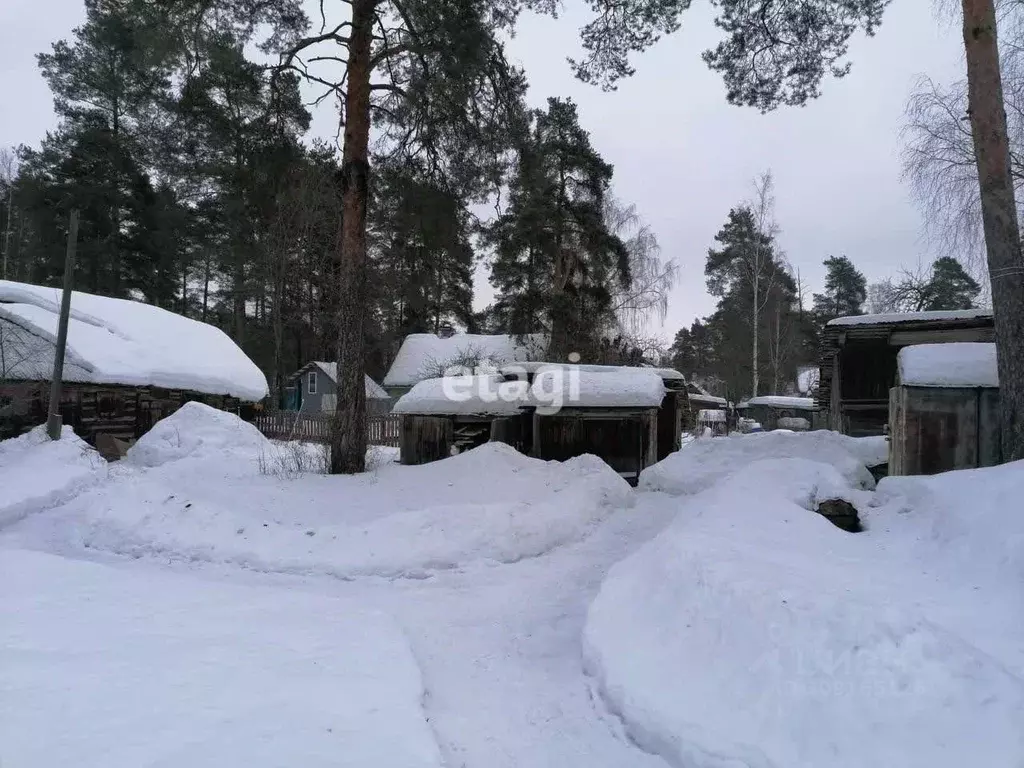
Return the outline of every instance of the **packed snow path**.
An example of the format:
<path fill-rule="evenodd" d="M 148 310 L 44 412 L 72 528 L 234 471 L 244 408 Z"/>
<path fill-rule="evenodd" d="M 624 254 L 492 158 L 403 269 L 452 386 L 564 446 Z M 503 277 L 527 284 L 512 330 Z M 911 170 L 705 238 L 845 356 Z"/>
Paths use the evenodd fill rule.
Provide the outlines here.
<path fill-rule="evenodd" d="M 358 595 L 394 616 L 406 631 L 422 671 L 426 693 L 425 706 L 448 768 L 548 768 L 664 767 L 666 763 L 642 752 L 624 735 L 617 719 L 607 714 L 583 668 L 581 641 L 587 608 L 609 567 L 658 532 L 666 524 L 665 506 L 640 504 L 613 517 L 581 542 L 511 564 L 438 574 L 431 579 L 343 585 L 340 592 Z M 320 583 L 306 582 L 309 588 L 331 588 Z"/>
<path fill-rule="evenodd" d="M 363 578 L 347 581 L 324 575 L 306 576 L 261 573 L 231 566 L 161 561 L 155 558 L 124 559 L 94 551 L 59 548 L 64 556 L 97 560 L 122 571 L 133 579 L 145 578 L 154 571 L 176 573 L 185 584 L 196 581 L 277 587 L 337 598 L 389 614 L 404 632 L 421 671 L 425 693 L 423 705 L 446 768 L 570 768 L 666 768 L 666 762 L 639 749 L 624 733 L 619 719 L 607 713 L 583 667 L 581 641 L 587 608 L 610 567 L 662 530 L 668 519 L 667 504 L 640 502 L 603 523 L 585 540 L 511 564 L 481 565 L 461 570 L 439 572 L 425 578 Z M 40 518 L 11 532 L 7 537 L 26 547 L 46 527 Z M 646 494 L 651 502 L 660 495 Z"/>

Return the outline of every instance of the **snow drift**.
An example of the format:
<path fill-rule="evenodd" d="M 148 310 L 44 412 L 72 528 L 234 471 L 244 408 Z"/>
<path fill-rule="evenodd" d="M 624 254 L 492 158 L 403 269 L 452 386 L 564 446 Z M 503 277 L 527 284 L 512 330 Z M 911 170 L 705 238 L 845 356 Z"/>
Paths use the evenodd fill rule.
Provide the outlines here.
<path fill-rule="evenodd" d="M 865 479 L 851 452 L 838 450 L 844 441 L 815 434 L 708 441 L 720 458 L 744 464 L 742 472 L 714 474 L 700 440 L 661 465 L 663 484 L 691 496 L 683 502 L 675 522 L 658 537 L 612 569 L 589 612 L 584 641 L 587 664 L 604 699 L 637 743 L 677 766 L 775 768 L 894 766 L 940 768 L 970 765 L 1017 768 L 1024 757 L 1024 655 L 1012 649 L 1024 628 L 1020 581 L 975 578 L 937 567 L 938 562 L 968 566 L 969 553 L 979 556 L 1002 521 L 1012 540 L 1021 529 L 1014 506 L 1002 503 L 1024 492 L 1024 465 L 923 479 L 885 481 L 877 498 L 857 487 Z M 867 533 L 845 534 L 812 511 L 818 502 L 839 493 L 852 500 L 870 521 Z M 1008 576 L 1019 566 L 1020 539 L 992 549 Z M 762 456 L 780 449 L 818 457 L 754 460 L 756 445 Z M 987 534 L 963 529 L 979 507 Z M 670 465 L 681 475 L 673 486 L 663 474 Z"/>
<path fill-rule="evenodd" d="M 693 494 L 706 489 L 720 481 L 744 471 L 751 463 L 768 457 L 783 458 L 802 458 L 824 462 L 836 467 L 850 485 L 867 490 L 875 486 L 868 467 L 887 462 L 888 446 L 884 437 L 854 438 L 830 431 L 820 430 L 802 434 L 779 431 L 747 434 L 733 434 L 725 438 L 695 441 L 683 450 L 671 454 L 664 460 L 644 470 L 640 475 L 639 488 L 646 490 L 662 491 L 676 495 Z"/>
<path fill-rule="evenodd" d="M 60 440 L 51 441 L 42 425 L 19 437 L 0 442 L 0 526 L 14 522 L 30 514 L 66 501 L 77 492 L 106 475 L 107 465 L 105 460 L 75 434 L 70 427 L 63 427 Z"/>
<path fill-rule="evenodd" d="M 257 455 L 263 436 L 234 416 L 193 404 L 167 419 L 134 446 L 115 483 L 88 493 L 59 509 L 60 522 L 52 522 L 57 535 L 79 545 L 120 554 L 233 564 L 261 571 L 326 574 L 346 579 L 363 575 L 416 576 L 477 562 L 506 563 L 540 555 L 583 536 L 614 510 L 632 504 L 632 491 L 621 477 L 595 456 L 582 456 L 563 463 L 533 460 L 498 442 L 433 464 L 410 467 L 388 464 L 358 476 L 305 475 L 288 480 L 259 473 Z M 131 470 L 132 463 L 148 466 L 145 471 Z"/>
<path fill-rule="evenodd" d="M 129 573 L 104 566 L 18 550 L 4 550 L 0 572 L 0 737 L 5 766 L 87 765 L 114 768 L 161 766 L 276 768 L 280 766 L 330 767 L 401 766 L 429 768 L 442 765 L 440 754 L 420 704 L 424 693 L 420 672 L 400 629 L 388 617 L 339 600 L 266 588 L 236 587 L 138 570 Z"/>
<path fill-rule="evenodd" d="M 191 456 L 212 458 L 223 452 L 245 452 L 270 451 L 271 444 L 256 427 L 244 421 L 235 415 L 192 400 L 186 403 L 172 415 L 159 421 L 130 448 L 125 457 L 127 461 L 143 466 L 154 467 Z"/>

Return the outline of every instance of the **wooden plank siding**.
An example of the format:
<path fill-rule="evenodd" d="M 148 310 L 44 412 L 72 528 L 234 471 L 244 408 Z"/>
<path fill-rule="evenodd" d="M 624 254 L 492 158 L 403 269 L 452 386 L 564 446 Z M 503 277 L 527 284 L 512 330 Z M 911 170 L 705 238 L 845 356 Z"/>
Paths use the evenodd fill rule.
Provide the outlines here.
<path fill-rule="evenodd" d="M 890 421 L 890 475 L 928 475 L 951 470 L 993 466 L 1001 462 L 998 390 L 993 388 L 947 388 L 896 386 L 891 389 L 889 403 Z"/>

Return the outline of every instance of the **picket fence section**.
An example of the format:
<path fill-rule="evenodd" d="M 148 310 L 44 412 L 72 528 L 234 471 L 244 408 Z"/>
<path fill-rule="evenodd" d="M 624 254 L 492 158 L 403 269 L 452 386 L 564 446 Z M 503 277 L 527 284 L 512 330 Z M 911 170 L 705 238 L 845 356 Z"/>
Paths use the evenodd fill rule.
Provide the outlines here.
<path fill-rule="evenodd" d="M 279 411 L 256 415 L 252 422 L 263 435 L 271 439 L 324 443 L 329 442 L 331 415 L 323 413 L 306 413 L 291 411 Z M 367 416 L 368 442 L 372 445 L 399 447 L 400 417 L 396 414 L 384 414 Z"/>

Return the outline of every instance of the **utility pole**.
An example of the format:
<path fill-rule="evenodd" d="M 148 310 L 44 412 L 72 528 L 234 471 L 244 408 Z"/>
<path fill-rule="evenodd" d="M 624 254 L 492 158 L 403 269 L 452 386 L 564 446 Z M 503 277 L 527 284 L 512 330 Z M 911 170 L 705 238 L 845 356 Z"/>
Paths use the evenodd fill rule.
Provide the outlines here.
<path fill-rule="evenodd" d="M 62 298 L 51 383 L 47 424 L 47 433 L 51 440 L 60 440 L 62 428 L 62 418 L 59 411 L 70 307 L 79 219 L 79 213 L 77 209 L 71 211 L 68 236 Z"/>

